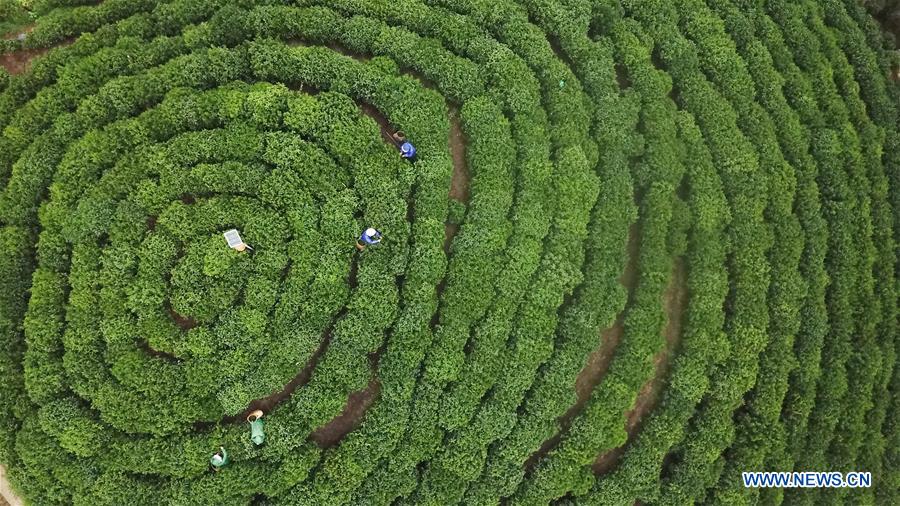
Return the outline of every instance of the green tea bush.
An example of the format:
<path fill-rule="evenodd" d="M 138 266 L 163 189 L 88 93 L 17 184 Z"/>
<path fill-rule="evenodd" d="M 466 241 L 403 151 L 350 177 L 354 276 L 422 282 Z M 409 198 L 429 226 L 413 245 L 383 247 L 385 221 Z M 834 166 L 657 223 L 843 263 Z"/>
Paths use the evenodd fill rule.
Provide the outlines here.
<path fill-rule="evenodd" d="M 0 395 L 0 459 L 16 492 L 34 504 L 606 504 L 897 503 L 900 480 L 896 281 L 900 171 L 899 88 L 889 77 L 895 57 L 865 8 L 851 0 L 742 2 L 727 0 L 448 0 L 249 2 L 214 0 L 42 0 L 0 4 L 3 32 L 35 19 L 25 38 L 7 37 L 0 46 L 3 63 L 48 50 L 21 69 L 0 73 Z M 745 489 L 742 471 L 872 471 L 872 489 Z M 256 408 L 264 411 L 265 444 L 253 444 L 245 418 Z M 403 159 L 390 135 L 399 129 L 417 146 L 414 160 Z M 356 239 L 370 225 L 384 233 L 382 243 L 358 249 Z M 235 228 L 252 249 L 230 250 L 222 233 Z M 222 447 L 229 453 L 225 466 L 212 469 L 209 458 Z"/>

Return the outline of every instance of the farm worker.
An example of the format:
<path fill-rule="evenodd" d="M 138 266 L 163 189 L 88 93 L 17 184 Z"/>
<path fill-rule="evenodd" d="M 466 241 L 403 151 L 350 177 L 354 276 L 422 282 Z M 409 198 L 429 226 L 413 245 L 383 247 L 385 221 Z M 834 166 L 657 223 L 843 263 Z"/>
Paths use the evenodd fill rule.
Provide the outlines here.
<path fill-rule="evenodd" d="M 223 235 L 227 242 L 228 246 L 237 251 L 242 252 L 248 249 L 252 250 L 252 248 L 244 242 L 240 236 L 239 232 L 235 229 L 231 229 L 223 233 Z"/>
<path fill-rule="evenodd" d="M 413 159 L 416 154 L 416 148 L 408 141 L 401 144 L 400 149 L 401 157 L 407 159 Z"/>
<path fill-rule="evenodd" d="M 409 159 L 413 159 L 416 154 L 416 149 L 413 144 L 407 141 L 405 135 L 402 131 L 397 131 L 392 135 L 392 139 L 393 139 L 396 145 L 398 145 L 400 152 L 402 158 Z"/>
<path fill-rule="evenodd" d="M 377 230 L 373 228 L 369 227 L 362 233 L 356 244 L 358 250 L 362 250 L 368 245 L 374 245 L 379 243 L 382 238 L 382 234 Z"/>
<path fill-rule="evenodd" d="M 256 410 L 250 414 L 247 419 L 250 423 L 251 433 L 251 439 L 254 444 L 258 446 L 264 443 L 265 439 L 265 436 L 263 428 L 263 422 L 262 417 L 264 413 L 260 410 Z"/>
<path fill-rule="evenodd" d="M 229 462 L 229 458 L 227 453 L 224 447 L 220 447 L 219 451 L 214 454 L 211 458 L 210 463 L 215 471 L 217 471 Z"/>

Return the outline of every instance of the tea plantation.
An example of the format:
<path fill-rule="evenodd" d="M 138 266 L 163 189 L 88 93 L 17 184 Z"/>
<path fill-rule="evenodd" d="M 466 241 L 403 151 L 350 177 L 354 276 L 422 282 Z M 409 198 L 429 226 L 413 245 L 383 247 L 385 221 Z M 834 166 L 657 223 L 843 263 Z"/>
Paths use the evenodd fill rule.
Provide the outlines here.
<path fill-rule="evenodd" d="M 897 277 L 900 212 L 900 60 L 891 37 L 858 0 L 28 0 L 0 0 L 0 177 L 0 460 L 13 491 L 33 505 L 367 505 L 900 504 L 900 380 Z M 744 471 L 862 471 L 872 473 L 870 488 L 745 488 Z M 250 247 L 230 248 L 222 234 L 231 229 Z M 415 156 L 401 156 L 398 130 L 416 149 Z M 365 245 L 368 226 L 381 232 L 381 242 Z"/>

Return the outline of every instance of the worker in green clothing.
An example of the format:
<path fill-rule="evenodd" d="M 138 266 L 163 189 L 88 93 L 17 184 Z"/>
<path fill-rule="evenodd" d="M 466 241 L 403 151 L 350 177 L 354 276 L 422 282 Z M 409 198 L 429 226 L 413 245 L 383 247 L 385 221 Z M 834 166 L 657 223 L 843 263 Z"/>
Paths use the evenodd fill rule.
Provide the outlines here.
<path fill-rule="evenodd" d="M 219 452 L 215 453 L 210 459 L 210 463 L 214 471 L 218 471 L 222 467 L 226 465 L 229 461 L 228 455 L 224 447 L 220 447 Z"/>
<path fill-rule="evenodd" d="M 251 441 L 258 446 L 263 444 L 265 440 L 265 436 L 263 428 L 263 419 L 262 421 L 263 414 L 262 410 L 255 410 L 247 417 L 247 421 L 250 423 L 251 433 Z"/>

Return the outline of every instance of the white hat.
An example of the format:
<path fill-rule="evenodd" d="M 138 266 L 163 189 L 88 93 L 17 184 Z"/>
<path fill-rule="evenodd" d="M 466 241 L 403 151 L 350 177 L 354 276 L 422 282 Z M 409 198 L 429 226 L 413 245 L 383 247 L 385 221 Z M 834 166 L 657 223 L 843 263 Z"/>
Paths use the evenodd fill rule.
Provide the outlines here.
<path fill-rule="evenodd" d="M 367 228 L 364 233 L 368 237 L 374 237 L 377 233 L 377 231 L 373 228 L 369 227 L 371 228 Z"/>

